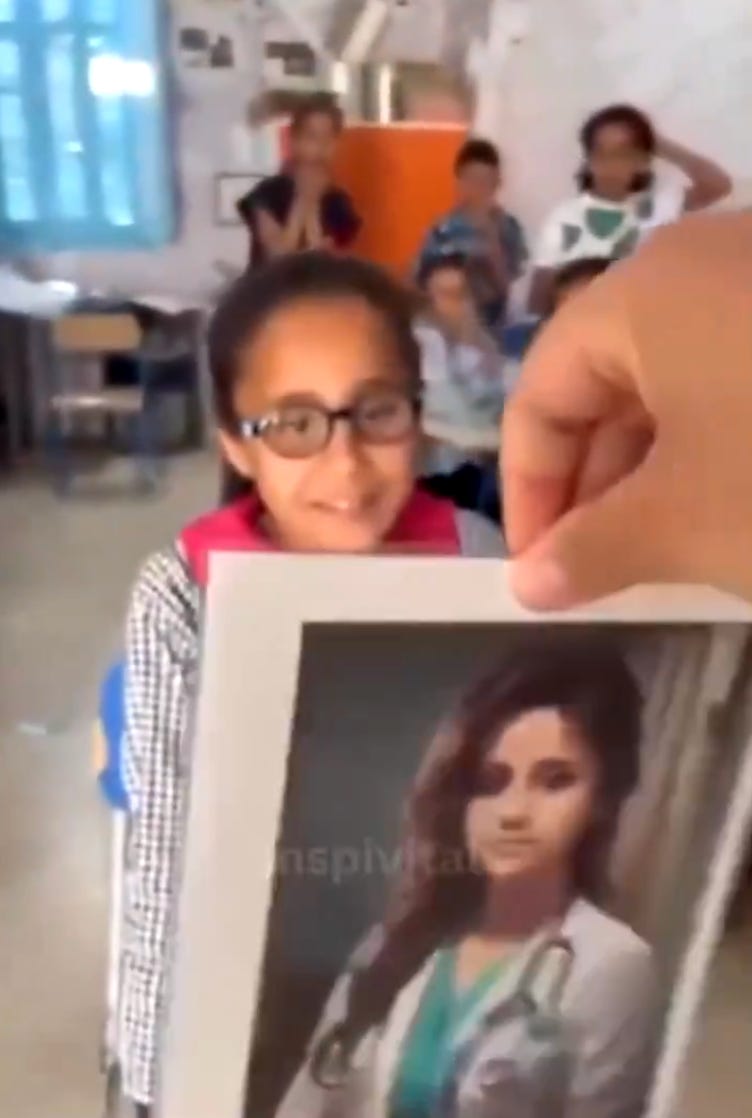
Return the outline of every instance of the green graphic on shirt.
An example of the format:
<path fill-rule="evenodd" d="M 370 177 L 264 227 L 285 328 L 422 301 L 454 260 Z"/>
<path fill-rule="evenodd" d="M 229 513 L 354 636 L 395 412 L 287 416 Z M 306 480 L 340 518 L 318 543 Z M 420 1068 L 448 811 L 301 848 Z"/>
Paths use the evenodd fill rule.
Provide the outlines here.
<path fill-rule="evenodd" d="M 637 246 L 639 238 L 639 233 L 637 228 L 631 229 L 617 241 L 612 250 L 612 258 L 615 260 L 623 259 L 633 253 Z"/>
<path fill-rule="evenodd" d="M 585 224 L 590 233 L 600 239 L 611 239 L 623 224 L 626 216 L 623 211 L 611 209 L 588 208 L 585 213 Z"/>
<path fill-rule="evenodd" d="M 582 236 L 583 231 L 579 226 L 568 224 L 562 225 L 562 245 L 563 251 L 568 252 L 578 243 Z"/>

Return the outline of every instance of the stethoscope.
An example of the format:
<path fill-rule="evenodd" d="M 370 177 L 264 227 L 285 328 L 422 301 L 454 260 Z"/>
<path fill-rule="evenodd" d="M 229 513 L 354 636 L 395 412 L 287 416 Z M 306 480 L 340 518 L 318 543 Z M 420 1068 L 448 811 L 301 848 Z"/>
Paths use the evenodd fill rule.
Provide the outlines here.
<path fill-rule="evenodd" d="M 339 1022 L 316 1044 L 311 1058 L 310 1073 L 315 1084 L 323 1090 L 332 1091 L 341 1088 L 346 1082 L 352 1068 L 351 1059 L 355 1044 L 347 1038 L 344 1022 Z"/>
<path fill-rule="evenodd" d="M 546 938 L 536 947 L 525 964 L 516 987 L 509 997 L 489 1010 L 483 1019 L 483 1025 L 490 1028 L 516 1011 L 529 1015 L 535 1013 L 538 1008 L 559 1006 L 575 961 L 575 952 L 570 940 L 560 933 Z M 326 1091 L 337 1090 L 344 1086 L 352 1069 L 351 1059 L 358 1037 L 348 1036 L 344 1021 L 332 1027 L 316 1045 L 311 1058 L 310 1073 L 316 1085 Z M 559 955 L 559 964 L 545 998 L 536 997 L 534 987 L 543 974 L 547 962 L 552 955 Z"/>

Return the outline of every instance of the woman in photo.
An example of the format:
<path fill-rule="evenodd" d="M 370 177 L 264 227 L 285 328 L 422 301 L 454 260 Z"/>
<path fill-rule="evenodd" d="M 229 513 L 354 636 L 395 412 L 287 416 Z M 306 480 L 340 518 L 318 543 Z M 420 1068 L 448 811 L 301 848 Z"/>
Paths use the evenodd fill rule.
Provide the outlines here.
<path fill-rule="evenodd" d="M 616 650 L 600 645 L 541 647 L 518 654 L 468 690 L 435 739 L 410 796 L 399 886 L 382 927 L 369 934 L 335 987 L 304 1063 L 276 1118 L 586 1118 L 639 1118 L 651 1071 L 655 1020 L 651 950 L 630 928 L 607 913 L 608 868 L 622 808 L 638 782 L 641 696 L 630 670 Z"/>
<path fill-rule="evenodd" d="M 628 256 L 651 230 L 679 219 L 686 212 L 701 210 L 718 202 L 731 192 L 733 183 L 726 172 L 710 160 L 658 134 L 648 116 L 630 105 L 612 105 L 591 116 L 583 125 L 580 135 L 583 163 L 577 178 L 578 194 L 556 206 L 545 222 L 538 240 L 530 299 L 531 312 L 549 314 L 555 273 L 559 268 L 584 257 L 599 257 L 615 260 Z M 655 159 L 661 159 L 678 170 L 686 183 L 658 181 L 654 168 Z"/>

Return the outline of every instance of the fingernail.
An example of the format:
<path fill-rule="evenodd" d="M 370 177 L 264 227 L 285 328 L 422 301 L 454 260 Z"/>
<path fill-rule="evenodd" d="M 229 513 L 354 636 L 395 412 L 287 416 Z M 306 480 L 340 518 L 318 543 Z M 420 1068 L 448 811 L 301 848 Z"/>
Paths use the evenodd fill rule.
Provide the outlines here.
<path fill-rule="evenodd" d="M 534 610 L 546 610 L 563 609 L 573 604 L 574 596 L 565 570 L 553 559 L 531 559 L 519 559 L 512 564 L 510 578 L 513 591 L 523 605 Z"/>

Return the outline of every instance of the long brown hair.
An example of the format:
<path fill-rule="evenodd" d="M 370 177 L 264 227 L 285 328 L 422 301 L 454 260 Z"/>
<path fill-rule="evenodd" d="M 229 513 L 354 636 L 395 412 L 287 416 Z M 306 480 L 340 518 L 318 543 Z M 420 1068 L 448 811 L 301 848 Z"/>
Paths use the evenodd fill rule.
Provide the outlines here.
<path fill-rule="evenodd" d="M 576 854 L 572 882 L 576 894 L 602 901 L 607 877 L 607 867 L 621 809 L 638 782 L 642 700 L 636 680 L 620 652 L 610 642 L 552 642 L 548 643 L 517 652 L 467 689 L 436 735 L 409 796 L 399 881 L 387 911 L 382 946 L 373 960 L 353 977 L 345 1020 L 319 1046 L 320 1059 L 333 1042 L 349 1054 L 361 1036 L 385 1019 L 397 994 L 435 950 L 473 925 L 484 901 L 485 878 L 471 862 L 464 835 L 466 809 L 473 796 L 474 774 L 505 728 L 524 714 L 537 709 L 555 709 L 576 726 L 599 762 L 598 811 Z"/>

